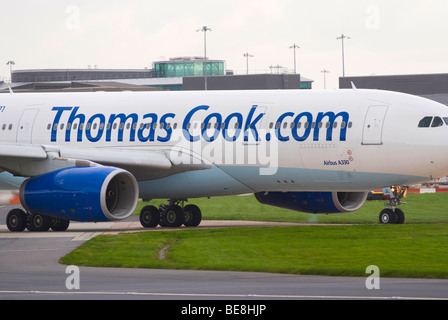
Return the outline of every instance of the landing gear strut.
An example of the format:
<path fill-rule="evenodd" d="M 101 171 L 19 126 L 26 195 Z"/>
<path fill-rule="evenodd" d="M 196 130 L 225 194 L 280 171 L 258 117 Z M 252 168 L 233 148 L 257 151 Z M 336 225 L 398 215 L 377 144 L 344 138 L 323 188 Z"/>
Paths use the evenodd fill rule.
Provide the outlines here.
<path fill-rule="evenodd" d="M 385 199 L 389 201 L 386 205 L 387 208 L 381 211 L 379 218 L 379 222 L 382 224 L 404 224 L 405 220 L 404 212 L 400 209 L 396 208 L 398 206 L 402 204 L 407 204 L 401 200 L 406 197 L 408 190 L 408 186 L 402 187 L 396 187 L 384 188 L 383 192 Z"/>
<path fill-rule="evenodd" d="M 154 206 L 147 206 L 142 209 L 140 215 L 140 222 L 144 228 L 154 228 L 159 225 L 162 227 L 179 227 L 183 225 L 187 227 L 198 227 L 202 220 L 201 210 L 196 205 L 188 205 L 184 207 L 180 206 L 181 201 L 170 200 L 167 205 L 161 205 L 158 209 Z"/>

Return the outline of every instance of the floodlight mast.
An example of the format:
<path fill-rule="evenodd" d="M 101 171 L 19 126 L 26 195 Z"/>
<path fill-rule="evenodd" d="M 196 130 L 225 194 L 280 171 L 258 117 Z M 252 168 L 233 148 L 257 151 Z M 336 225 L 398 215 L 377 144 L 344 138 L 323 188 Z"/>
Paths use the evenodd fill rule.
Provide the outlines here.
<path fill-rule="evenodd" d="M 297 45 L 295 44 L 292 46 L 290 46 L 290 49 L 294 49 L 294 73 L 297 74 L 296 56 L 296 49 L 300 49 L 301 48 Z"/>
<path fill-rule="evenodd" d="M 338 40 L 342 40 L 342 61 L 343 73 L 343 77 L 345 77 L 345 54 L 344 43 L 344 39 L 351 39 L 351 38 L 343 34 L 341 36 L 336 39 Z"/>
<path fill-rule="evenodd" d="M 205 91 L 209 90 L 208 89 L 207 80 L 207 36 L 206 38 L 207 31 L 211 31 L 213 30 L 207 27 L 208 26 L 204 26 L 200 29 L 196 30 L 198 32 L 204 32 L 204 66 L 205 84 Z"/>
<path fill-rule="evenodd" d="M 12 68 L 14 64 L 15 66 L 15 62 L 12 60 L 10 60 L 5 64 L 10 66 L 10 75 L 11 79 L 10 81 L 12 84 Z"/>
<path fill-rule="evenodd" d="M 326 74 L 329 73 L 330 73 L 330 71 L 323 69 L 325 70 L 323 70 L 320 72 L 324 74 L 324 89 L 326 89 Z"/>
<path fill-rule="evenodd" d="M 246 53 L 242 56 L 246 57 L 247 61 L 247 76 L 249 73 L 249 58 L 255 57 L 254 56 L 248 53 Z"/>

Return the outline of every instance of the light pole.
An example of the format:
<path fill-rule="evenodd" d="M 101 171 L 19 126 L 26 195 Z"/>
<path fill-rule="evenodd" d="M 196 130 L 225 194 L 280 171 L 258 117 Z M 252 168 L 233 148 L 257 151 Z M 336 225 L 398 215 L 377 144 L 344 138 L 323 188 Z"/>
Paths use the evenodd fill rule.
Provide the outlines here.
<path fill-rule="evenodd" d="M 247 61 L 247 76 L 249 73 L 249 58 L 255 57 L 254 56 L 248 53 L 246 53 L 242 56 L 246 57 Z"/>
<path fill-rule="evenodd" d="M 13 60 L 10 60 L 5 64 L 10 66 L 10 75 L 11 79 L 10 81 L 12 84 L 12 66 L 16 64 L 15 63 Z"/>
<path fill-rule="evenodd" d="M 343 77 L 345 77 L 345 56 L 344 43 L 344 39 L 351 39 L 351 38 L 343 34 L 341 36 L 336 39 L 338 40 L 342 40 L 342 59 L 343 73 Z"/>
<path fill-rule="evenodd" d="M 278 65 L 276 66 L 270 66 L 271 70 L 271 74 L 272 73 L 272 69 L 277 69 L 277 74 L 281 73 L 280 72 L 280 69 L 283 68 L 282 66 Z"/>
<path fill-rule="evenodd" d="M 207 27 L 208 26 L 203 26 L 202 28 L 197 30 L 197 32 L 204 32 L 204 66 L 205 84 L 205 90 L 206 92 L 208 88 L 207 87 L 207 40 L 206 35 L 207 31 L 211 31 L 213 30 Z"/>
<path fill-rule="evenodd" d="M 297 74 L 296 58 L 296 49 L 300 49 L 301 48 L 297 45 L 295 44 L 292 46 L 290 46 L 290 49 L 294 49 L 294 73 Z"/>
<path fill-rule="evenodd" d="M 324 70 L 320 72 L 324 74 L 324 89 L 326 89 L 326 74 L 331 72 L 324 69 Z"/>

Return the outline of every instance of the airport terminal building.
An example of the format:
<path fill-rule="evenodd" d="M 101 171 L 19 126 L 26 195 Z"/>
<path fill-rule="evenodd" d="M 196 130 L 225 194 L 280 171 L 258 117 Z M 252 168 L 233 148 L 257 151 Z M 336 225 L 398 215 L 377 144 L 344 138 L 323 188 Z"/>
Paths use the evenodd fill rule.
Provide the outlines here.
<path fill-rule="evenodd" d="M 438 102 L 443 104 L 448 105 L 448 73 L 443 73 L 439 74 L 426 74 L 404 75 L 374 76 L 352 77 L 339 78 L 339 86 L 341 89 L 352 88 L 352 83 L 359 89 L 376 89 L 400 92 L 421 96 Z"/>
<path fill-rule="evenodd" d="M 128 90 L 132 91 L 167 90 L 173 91 L 188 90 L 205 90 L 205 74 L 207 74 L 207 90 L 253 90 L 276 89 L 312 89 L 312 80 L 304 78 L 297 74 L 264 74 L 234 75 L 232 71 L 226 70 L 226 62 L 222 60 L 211 60 L 207 59 L 206 64 L 203 57 L 179 57 L 163 61 L 154 62 L 152 69 L 64 69 L 51 69 L 13 70 L 11 76 L 11 84 L 0 84 L 0 90 L 8 90 L 10 86 L 14 91 L 117 91 Z M 205 73 L 205 65 L 208 73 Z"/>

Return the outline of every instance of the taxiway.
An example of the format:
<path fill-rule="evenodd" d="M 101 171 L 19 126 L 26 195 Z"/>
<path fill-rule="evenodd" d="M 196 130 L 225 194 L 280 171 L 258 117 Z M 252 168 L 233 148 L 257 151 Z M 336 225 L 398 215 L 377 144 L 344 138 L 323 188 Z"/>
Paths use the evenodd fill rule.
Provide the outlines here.
<path fill-rule="evenodd" d="M 40 300 L 105 299 L 134 300 L 138 299 L 165 300 L 262 300 L 335 299 L 448 299 L 448 280 L 406 279 L 381 278 L 381 290 L 368 290 L 365 284 L 366 278 L 327 277 L 240 272 L 163 270 L 96 268 L 80 267 L 80 290 L 69 290 L 66 286 L 67 274 L 65 265 L 58 264 L 59 259 L 86 241 L 100 234 L 109 233 L 146 231 L 134 220 L 124 222 L 93 224 L 72 223 L 68 231 L 63 233 L 51 232 L 38 233 L 34 232 L 10 233 L 5 226 L 5 213 L 0 211 L 0 299 Z M 207 227 L 267 225 L 261 222 L 205 221 L 202 228 Z"/>

